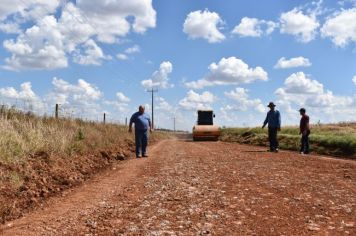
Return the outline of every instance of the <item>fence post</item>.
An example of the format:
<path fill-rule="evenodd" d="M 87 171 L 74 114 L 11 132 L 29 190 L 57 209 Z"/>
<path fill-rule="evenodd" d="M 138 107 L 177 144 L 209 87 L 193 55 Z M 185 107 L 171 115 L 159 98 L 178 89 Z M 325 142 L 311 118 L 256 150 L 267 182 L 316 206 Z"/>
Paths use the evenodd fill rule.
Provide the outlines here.
<path fill-rule="evenodd" d="M 125 125 L 127 128 L 127 116 L 125 119 Z"/>
<path fill-rule="evenodd" d="M 104 113 L 103 116 L 103 123 L 106 124 L 106 113 Z"/>
<path fill-rule="evenodd" d="M 59 115 L 59 104 L 56 104 L 55 107 L 55 118 L 58 119 Z"/>

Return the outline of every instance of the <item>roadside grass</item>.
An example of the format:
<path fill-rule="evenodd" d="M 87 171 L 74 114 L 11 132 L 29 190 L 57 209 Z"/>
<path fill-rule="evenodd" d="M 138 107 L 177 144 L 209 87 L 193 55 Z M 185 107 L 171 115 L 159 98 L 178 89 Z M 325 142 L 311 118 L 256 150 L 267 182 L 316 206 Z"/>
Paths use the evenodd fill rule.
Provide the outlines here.
<path fill-rule="evenodd" d="M 129 134 L 126 126 L 114 124 L 107 124 L 68 119 L 56 119 L 52 117 L 38 117 L 29 113 L 25 113 L 12 109 L 0 107 L 0 223 L 19 217 L 25 212 L 39 205 L 45 199 L 81 183 L 97 172 L 109 167 L 117 161 L 125 160 L 134 154 L 134 147 L 133 134 Z M 150 135 L 150 143 L 169 138 L 173 135 L 168 132 L 155 131 Z"/>
<path fill-rule="evenodd" d="M 51 156 L 65 156 L 70 157 L 76 155 L 82 155 L 100 150 L 110 149 L 121 141 L 128 140 L 133 140 L 133 135 L 127 132 L 127 127 L 115 124 L 107 124 L 83 121 L 84 120 L 56 119 L 52 117 L 37 117 L 33 114 L 20 112 L 13 109 L 2 109 L 0 112 L 0 131 L 2 135 L 0 137 L 0 161 L 8 163 L 11 162 L 25 161 L 29 155 L 41 152 L 45 152 Z M 154 132 L 151 137 L 154 140 L 161 139 L 169 135 L 164 132 Z"/>
<path fill-rule="evenodd" d="M 356 123 L 342 123 L 338 124 L 316 125 L 311 127 L 311 133 L 310 137 L 311 151 L 320 154 L 331 155 L 356 159 Z M 222 135 L 220 139 L 227 142 L 235 142 L 239 143 L 263 146 L 268 146 L 268 140 L 267 129 L 262 129 L 258 126 L 253 128 L 226 128 L 222 129 Z M 298 151 L 300 147 L 300 141 L 299 128 L 297 127 L 289 126 L 287 127 L 283 127 L 278 136 L 281 149 Z"/>

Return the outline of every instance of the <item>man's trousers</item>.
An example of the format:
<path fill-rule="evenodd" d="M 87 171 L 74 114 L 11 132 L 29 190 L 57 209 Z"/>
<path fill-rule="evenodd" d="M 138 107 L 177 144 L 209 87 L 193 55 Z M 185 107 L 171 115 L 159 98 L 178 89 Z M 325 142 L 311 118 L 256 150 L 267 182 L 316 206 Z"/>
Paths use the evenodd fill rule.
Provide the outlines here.
<path fill-rule="evenodd" d="M 268 135 L 270 146 L 270 151 L 274 151 L 279 148 L 279 144 L 277 138 L 278 128 L 276 127 L 268 127 Z"/>
<path fill-rule="evenodd" d="M 141 151 L 141 154 L 144 155 L 146 154 L 146 152 L 148 141 L 148 130 L 135 130 L 135 136 L 136 152 L 136 156 L 139 156 Z"/>

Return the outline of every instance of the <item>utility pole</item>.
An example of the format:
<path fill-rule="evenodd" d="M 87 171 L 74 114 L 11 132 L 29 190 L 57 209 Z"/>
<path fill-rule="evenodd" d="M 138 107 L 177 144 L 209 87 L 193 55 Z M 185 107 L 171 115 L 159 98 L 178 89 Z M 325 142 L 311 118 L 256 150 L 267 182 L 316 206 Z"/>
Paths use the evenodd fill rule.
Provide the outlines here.
<path fill-rule="evenodd" d="M 157 89 L 153 89 L 153 87 L 151 90 L 147 90 L 147 92 L 150 92 L 152 97 L 151 99 L 152 99 L 151 104 L 151 108 L 152 124 L 152 128 L 153 130 L 155 126 L 154 125 L 154 93 L 159 91 Z"/>
<path fill-rule="evenodd" d="M 174 134 L 176 131 L 176 117 L 173 117 L 174 125 Z"/>
<path fill-rule="evenodd" d="M 55 107 L 55 118 L 58 119 L 59 115 L 59 104 L 56 104 Z"/>

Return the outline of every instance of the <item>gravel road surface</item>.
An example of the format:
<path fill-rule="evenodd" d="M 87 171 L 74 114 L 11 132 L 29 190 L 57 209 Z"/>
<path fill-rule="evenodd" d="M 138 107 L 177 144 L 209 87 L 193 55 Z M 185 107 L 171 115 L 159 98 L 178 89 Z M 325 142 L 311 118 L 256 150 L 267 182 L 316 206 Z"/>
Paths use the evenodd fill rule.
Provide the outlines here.
<path fill-rule="evenodd" d="M 218 142 L 195 142 L 175 139 L 162 141 L 151 148 L 149 158 L 131 159 L 117 164 L 112 169 L 98 175 L 81 186 L 49 200 L 43 207 L 28 214 L 24 217 L 0 226 L 0 235 L 221 235 L 356 235 L 356 162 L 351 160 L 341 160 L 317 156 L 302 156 L 292 152 L 268 153 L 265 148 Z"/>

